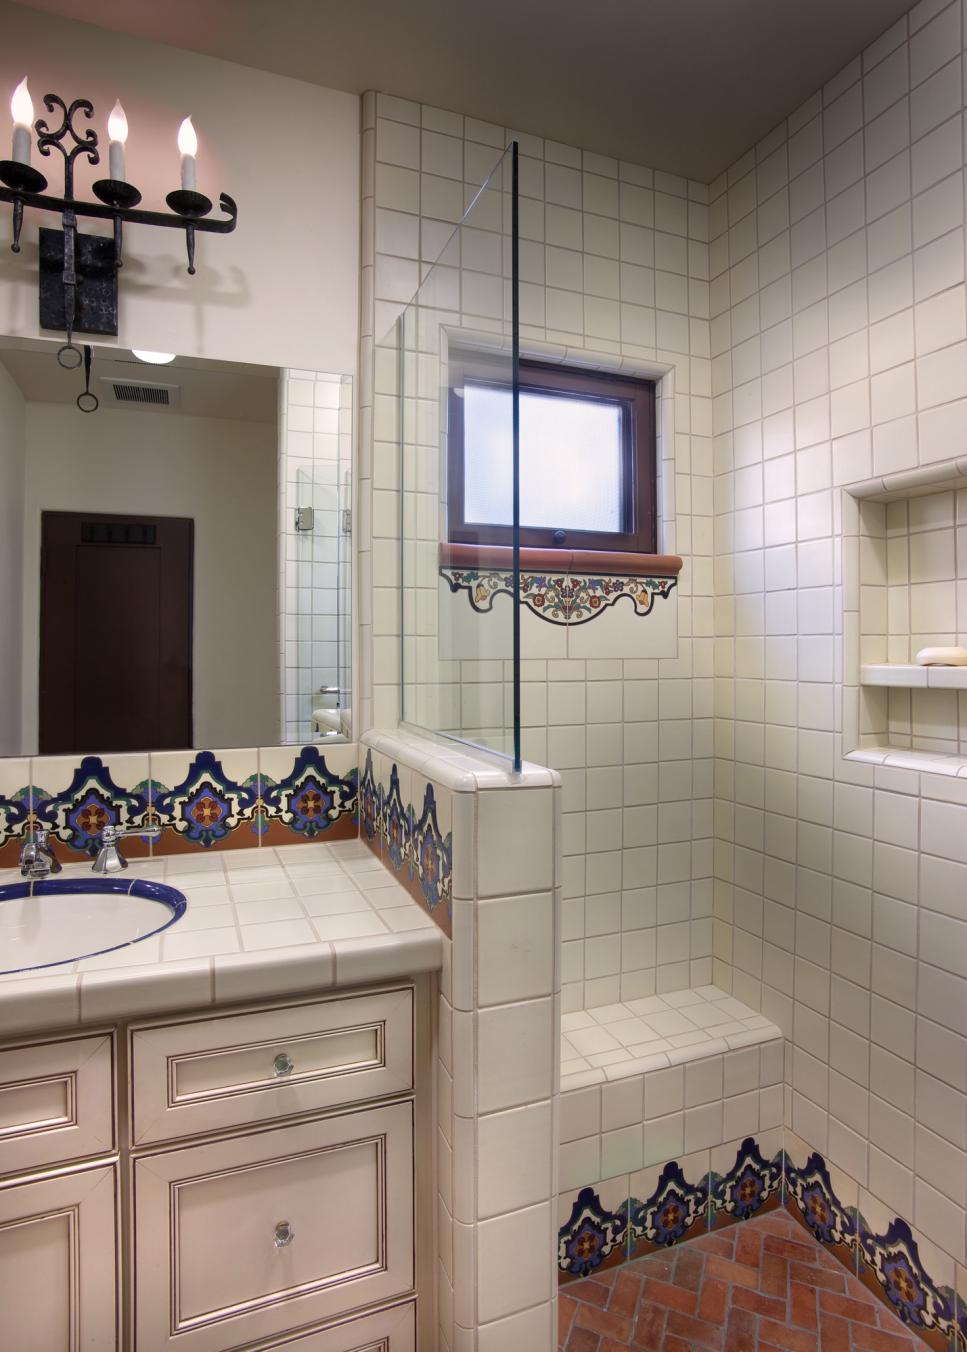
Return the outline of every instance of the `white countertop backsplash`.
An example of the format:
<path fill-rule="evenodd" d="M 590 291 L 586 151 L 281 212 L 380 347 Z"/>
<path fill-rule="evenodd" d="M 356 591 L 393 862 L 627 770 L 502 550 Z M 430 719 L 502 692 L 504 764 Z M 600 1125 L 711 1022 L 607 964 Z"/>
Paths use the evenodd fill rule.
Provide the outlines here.
<path fill-rule="evenodd" d="M 0 1032 L 7 1034 L 291 994 L 396 978 L 439 968 L 442 961 L 442 936 L 438 927 L 367 847 L 356 841 L 168 856 L 132 862 L 123 879 L 145 878 L 172 885 L 185 895 L 189 906 L 182 919 L 159 935 L 102 955 L 37 971 L 0 976 Z M 92 878 L 90 862 L 65 866 L 59 879 Z M 0 884 L 22 881 L 18 870 L 0 870 Z"/>

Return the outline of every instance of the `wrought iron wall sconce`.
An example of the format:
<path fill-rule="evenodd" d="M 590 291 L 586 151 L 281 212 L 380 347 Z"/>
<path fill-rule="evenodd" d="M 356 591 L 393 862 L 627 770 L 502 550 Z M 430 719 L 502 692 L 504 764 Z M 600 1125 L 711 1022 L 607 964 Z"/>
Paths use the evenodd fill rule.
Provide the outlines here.
<path fill-rule="evenodd" d="M 166 195 L 170 213 L 138 209 L 142 193 L 123 179 L 123 147 L 128 128 L 123 112 L 117 104 L 109 122 L 111 175 L 92 184 L 97 201 L 81 201 L 74 197 L 74 161 L 84 155 L 93 166 L 99 163 L 98 137 L 94 128 L 75 128 L 75 119 L 81 114 L 90 121 L 94 111 L 91 101 L 76 98 L 69 106 L 56 94 L 47 94 L 43 101 L 48 113 L 60 112 L 60 125 L 52 129 L 44 117 L 34 124 L 39 153 L 47 158 L 55 147 L 64 157 L 64 193 L 60 197 L 47 194 L 48 179 L 30 165 L 30 141 L 33 107 L 23 81 L 11 104 L 15 121 L 12 159 L 0 161 L 0 201 L 13 204 L 13 252 L 19 253 L 25 207 L 61 214 L 62 229 L 39 228 L 40 291 L 39 296 L 40 328 L 64 331 L 68 340 L 57 353 L 59 364 L 70 370 L 80 366 L 85 356 L 72 340 L 75 332 L 118 335 L 118 271 L 122 266 L 122 234 L 125 223 L 184 230 L 189 274 L 195 275 L 195 232 L 226 234 L 235 230 L 238 215 L 235 201 L 223 192 L 218 203 L 226 219 L 208 219 L 214 203 L 195 189 L 195 135 L 189 118 L 184 120 L 178 140 L 182 155 L 181 188 Z M 113 221 L 113 238 L 78 232 L 78 217 Z"/>

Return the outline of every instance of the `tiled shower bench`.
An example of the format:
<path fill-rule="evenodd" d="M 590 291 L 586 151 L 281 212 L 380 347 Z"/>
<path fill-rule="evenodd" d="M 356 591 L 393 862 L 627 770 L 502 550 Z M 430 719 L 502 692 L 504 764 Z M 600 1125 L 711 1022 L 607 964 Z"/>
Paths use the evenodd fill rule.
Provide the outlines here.
<path fill-rule="evenodd" d="M 780 1203 L 781 1171 L 775 1162 L 782 1148 L 784 1035 L 774 1023 L 714 986 L 706 986 L 565 1014 L 562 1019 L 559 1271 L 562 1281 L 587 1275 L 592 1270 L 621 1262 L 683 1237 L 695 1226 L 702 1230 L 726 1217 Z"/>

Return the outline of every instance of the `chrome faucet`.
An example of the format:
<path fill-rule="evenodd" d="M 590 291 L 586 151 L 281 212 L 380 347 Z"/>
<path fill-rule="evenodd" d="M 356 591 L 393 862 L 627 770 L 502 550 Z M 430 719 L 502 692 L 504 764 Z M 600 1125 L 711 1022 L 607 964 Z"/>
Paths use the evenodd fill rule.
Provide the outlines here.
<path fill-rule="evenodd" d="M 154 839 L 160 836 L 161 828 L 156 825 L 125 827 L 118 825 L 109 825 L 103 828 L 100 838 L 101 844 L 93 866 L 93 871 L 98 874 L 112 874 L 125 870 L 128 866 L 128 862 L 120 853 L 118 842 L 125 836 L 140 836 L 147 839 Z"/>
<path fill-rule="evenodd" d="M 22 848 L 19 861 L 21 874 L 24 878 L 43 879 L 53 873 L 59 873 L 62 867 L 48 843 L 49 832 L 47 828 L 33 830 L 32 837 L 25 842 Z"/>

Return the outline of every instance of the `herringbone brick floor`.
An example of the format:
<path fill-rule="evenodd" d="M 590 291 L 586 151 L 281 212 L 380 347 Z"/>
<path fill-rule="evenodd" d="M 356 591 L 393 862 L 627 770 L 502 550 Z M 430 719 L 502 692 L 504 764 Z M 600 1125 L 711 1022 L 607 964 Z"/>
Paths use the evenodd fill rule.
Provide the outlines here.
<path fill-rule="evenodd" d="M 773 1349 L 797 1352 L 924 1352 L 924 1343 L 909 1333 L 897 1316 L 785 1212 L 777 1210 L 561 1287 L 559 1345 L 568 1352 L 688 1352 L 698 1348 L 717 1352 L 766 1352 Z"/>

